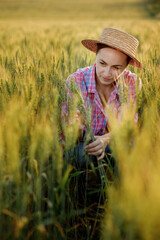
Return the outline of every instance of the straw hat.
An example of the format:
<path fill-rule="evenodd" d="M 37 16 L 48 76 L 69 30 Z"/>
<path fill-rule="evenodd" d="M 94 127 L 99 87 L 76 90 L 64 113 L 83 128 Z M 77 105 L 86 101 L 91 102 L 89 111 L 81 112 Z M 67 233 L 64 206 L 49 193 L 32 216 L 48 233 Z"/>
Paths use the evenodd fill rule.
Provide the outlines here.
<path fill-rule="evenodd" d="M 105 28 L 103 31 L 101 36 L 99 40 L 85 39 L 80 42 L 88 49 L 94 52 L 98 51 L 97 50 L 97 45 L 98 43 L 106 45 L 121 51 L 122 52 L 129 56 L 131 59 L 129 63 L 129 65 L 131 65 L 137 67 L 141 69 L 143 68 L 141 62 L 138 61 L 135 57 L 135 55 L 139 42 L 136 38 L 129 34 L 125 32 L 118 29 L 112 28 Z"/>

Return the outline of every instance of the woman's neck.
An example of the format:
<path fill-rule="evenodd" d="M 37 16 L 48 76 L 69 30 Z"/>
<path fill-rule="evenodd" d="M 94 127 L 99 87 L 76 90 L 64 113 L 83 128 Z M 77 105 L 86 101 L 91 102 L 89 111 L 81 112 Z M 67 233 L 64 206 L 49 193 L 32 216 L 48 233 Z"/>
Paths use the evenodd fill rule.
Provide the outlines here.
<path fill-rule="evenodd" d="M 115 85 L 114 83 L 107 85 L 101 84 L 97 82 L 96 81 L 96 86 L 97 92 L 98 92 L 100 97 L 102 101 L 108 102 L 108 100 L 112 91 L 113 91 Z"/>

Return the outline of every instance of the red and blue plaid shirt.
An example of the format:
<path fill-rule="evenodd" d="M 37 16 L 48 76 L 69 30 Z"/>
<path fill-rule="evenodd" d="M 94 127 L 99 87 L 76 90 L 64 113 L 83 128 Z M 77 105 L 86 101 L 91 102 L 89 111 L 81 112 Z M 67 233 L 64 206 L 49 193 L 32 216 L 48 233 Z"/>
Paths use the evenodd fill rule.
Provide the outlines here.
<path fill-rule="evenodd" d="M 66 81 L 69 83 L 70 79 L 74 79 L 76 85 L 80 88 L 86 108 L 89 105 L 91 108 L 91 125 L 93 132 L 94 135 L 102 135 L 106 132 L 107 124 L 107 117 L 108 119 L 107 113 L 104 109 L 99 95 L 96 89 L 95 72 L 96 67 L 96 63 L 94 63 L 94 65 L 87 67 L 79 69 L 68 77 Z M 114 88 L 109 97 L 107 104 L 111 109 L 111 110 L 115 112 L 115 111 L 120 112 L 121 107 L 120 96 L 120 82 L 123 79 L 128 88 L 128 98 L 131 99 L 134 104 L 136 103 L 136 84 L 137 78 L 136 74 L 132 73 L 128 70 L 124 70 L 118 82 L 116 83 Z M 67 115 L 67 103 L 64 103 L 62 107 L 63 114 Z M 71 97 L 71 94 L 69 90 L 67 90 L 68 93 Z"/>

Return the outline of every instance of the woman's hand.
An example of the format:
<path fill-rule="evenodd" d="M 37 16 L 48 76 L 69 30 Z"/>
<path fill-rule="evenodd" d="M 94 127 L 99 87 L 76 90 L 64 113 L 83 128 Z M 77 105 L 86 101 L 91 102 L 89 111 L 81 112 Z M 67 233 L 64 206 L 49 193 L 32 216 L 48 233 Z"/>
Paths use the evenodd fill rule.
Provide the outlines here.
<path fill-rule="evenodd" d="M 89 155 L 100 156 L 96 159 L 99 160 L 100 160 L 104 158 L 105 154 L 105 149 L 109 143 L 111 139 L 111 135 L 112 134 L 109 133 L 105 134 L 101 136 L 95 136 L 95 141 L 84 147 L 85 151 L 89 151 L 88 152 Z"/>

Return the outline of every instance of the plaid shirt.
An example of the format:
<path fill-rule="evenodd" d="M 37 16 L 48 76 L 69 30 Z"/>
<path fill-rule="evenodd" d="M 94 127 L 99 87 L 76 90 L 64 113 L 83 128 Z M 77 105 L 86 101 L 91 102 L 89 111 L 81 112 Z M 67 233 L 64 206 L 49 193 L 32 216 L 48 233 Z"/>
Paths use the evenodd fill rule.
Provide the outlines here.
<path fill-rule="evenodd" d="M 91 106 L 91 125 L 93 132 L 94 135 L 102 135 L 104 134 L 107 127 L 107 122 L 108 116 L 107 111 L 105 111 L 98 93 L 96 89 L 95 72 L 96 64 L 95 62 L 92 66 L 79 69 L 67 78 L 67 82 L 69 83 L 70 79 L 73 78 L 76 84 L 80 89 L 83 97 L 84 102 L 86 107 Z M 121 82 L 124 78 L 123 85 L 125 81 L 125 84 L 128 88 L 128 99 L 131 100 L 135 105 L 136 101 L 136 82 L 137 78 L 136 74 L 132 73 L 128 70 L 124 70 L 110 95 L 109 100 L 108 98 L 107 104 L 111 109 L 113 111 L 118 113 L 121 109 L 120 94 L 120 80 Z M 62 108 L 63 114 L 67 115 L 67 105 L 65 102 L 62 106 Z M 68 95 L 72 96 L 70 91 L 67 89 Z"/>

